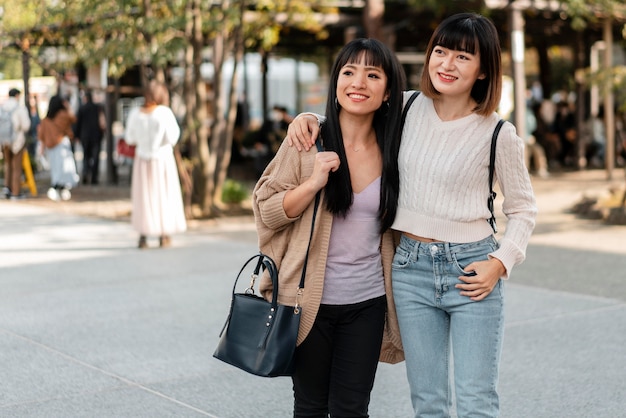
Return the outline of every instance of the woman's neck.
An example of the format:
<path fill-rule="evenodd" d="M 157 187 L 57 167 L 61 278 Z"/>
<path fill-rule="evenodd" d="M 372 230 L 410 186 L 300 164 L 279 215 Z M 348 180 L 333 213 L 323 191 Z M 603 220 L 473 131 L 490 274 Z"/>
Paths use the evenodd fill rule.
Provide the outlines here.
<path fill-rule="evenodd" d="M 157 103 L 153 102 L 148 102 L 150 103 L 145 103 L 142 107 L 142 111 L 148 113 L 152 111 L 158 106 Z"/>
<path fill-rule="evenodd" d="M 372 123 L 373 119 L 373 115 L 370 117 L 342 117 L 340 113 L 340 124 L 345 150 L 349 149 L 355 152 L 358 152 L 369 148 L 373 145 L 377 143 L 376 134 Z"/>
<path fill-rule="evenodd" d="M 440 119 L 444 121 L 450 121 L 462 118 L 473 113 L 477 104 L 471 96 L 460 98 L 438 97 L 433 100 L 435 111 Z"/>

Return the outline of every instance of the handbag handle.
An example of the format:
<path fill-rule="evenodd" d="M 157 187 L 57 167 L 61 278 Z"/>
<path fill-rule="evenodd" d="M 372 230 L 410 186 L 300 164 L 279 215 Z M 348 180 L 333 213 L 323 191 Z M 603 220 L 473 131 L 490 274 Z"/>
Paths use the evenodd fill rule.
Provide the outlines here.
<path fill-rule="evenodd" d="M 271 309 L 276 312 L 278 305 L 278 269 L 277 269 L 274 261 L 268 256 L 261 253 L 258 253 L 248 259 L 241 268 L 234 282 L 232 293 L 232 299 L 228 315 L 223 327 L 219 334 L 220 338 L 226 329 L 232 316 L 233 311 L 235 294 L 238 281 L 241 275 L 246 268 L 254 259 L 258 259 L 255 267 L 251 275 L 251 281 L 249 287 L 245 289 L 244 293 L 249 296 L 256 297 L 254 290 L 254 284 L 256 279 L 263 269 L 267 269 L 273 285 L 271 305 Z"/>
<path fill-rule="evenodd" d="M 278 285 L 278 270 L 273 260 L 268 256 L 262 253 L 258 253 L 248 259 L 241 268 L 233 286 L 232 294 L 235 295 L 238 279 L 246 268 L 254 259 L 258 259 L 255 267 L 251 275 L 250 284 L 243 292 L 247 295 L 255 295 L 254 286 L 255 282 L 262 270 L 267 270 L 273 285 L 272 298 L 271 303 L 273 307 L 277 307 Z"/>

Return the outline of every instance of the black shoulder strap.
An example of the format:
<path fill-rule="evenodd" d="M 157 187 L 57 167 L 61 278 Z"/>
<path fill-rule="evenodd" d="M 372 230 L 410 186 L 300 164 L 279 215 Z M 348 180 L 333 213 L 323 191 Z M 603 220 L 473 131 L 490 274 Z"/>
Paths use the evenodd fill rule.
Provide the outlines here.
<path fill-rule="evenodd" d="M 497 124 L 495 128 L 492 136 L 490 153 L 489 174 L 489 188 L 490 190 L 488 198 L 488 207 L 491 213 L 491 217 L 488 221 L 492 228 L 495 234 L 497 232 L 497 228 L 495 216 L 494 211 L 494 200 L 497 195 L 493 190 L 493 182 L 495 167 L 496 147 L 497 139 L 499 132 L 501 128 L 504 123 L 504 120 L 500 119 Z"/>
<path fill-rule="evenodd" d="M 306 252 L 300 281 L 298 289 L 298 292 L 301 292 L 304 288 L 304 284 L 307 268 L 310 247 L 313 236 L 315 222 L 319 204 L 321 196 L 321 191 L 318 191 L 315 196 L 314 208 L 312 218 L 310 234 Z M 324 150 L 320 140 L 319 139 L 316 141 L 316 145 L 318 152 L 323 152 Z"/>
<path fill-rule="evenodd" d="M 407 102 L 404 107 L 401 117 L 401 129 L 402 129 L 409 109 L 414 101 L 420 93 L 420 91 L 414 91 L 407 101 Z"/>

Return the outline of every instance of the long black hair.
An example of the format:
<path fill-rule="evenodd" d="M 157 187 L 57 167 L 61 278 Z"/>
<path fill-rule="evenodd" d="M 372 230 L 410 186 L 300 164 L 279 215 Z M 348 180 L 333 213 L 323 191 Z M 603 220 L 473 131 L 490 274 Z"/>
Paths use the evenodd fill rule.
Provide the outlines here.
<path fill-rule="evenodd" d="M 56 96 L 52 96 L 49 102 L 48 110 L 46 116 L 51 119 L 55 117 L 58 112 L 62 110 L 68 110 L 65 103 L 64 99 L 59 95 L 54 95 Z"/>
<path fill-rule="evenodd" d="M 388 104 L 384 103 L 375 113 L 373 123 L 378 145 L 381 151 L 383 164 L 381 180 L 380 203 L 378 214 L 382 232 L 389 228 L 395 219 L 399 190 L 398 154 L 401 133 L 400 122 L 403 100 L 402 92 L 405 88 L 405 74 L 394 53 L 379 40 L 358 38 L 345 45 L 338 54 L 332 68 L 326 108 L 326 121 L 321 128 L 321 134 L 325 150 L 334 151 L 338 154 L 340 161 L 339 169 L 331 173 L 325 189 L 325 205 L 331 213 L 346 216 L 353 202 L 353 195 L 348 164 L 339 122 L 336 90 L 340 71 L 346 64 L 359 62 L 363 56 L 366 65 L 381 67 L 387 77 Z"/>

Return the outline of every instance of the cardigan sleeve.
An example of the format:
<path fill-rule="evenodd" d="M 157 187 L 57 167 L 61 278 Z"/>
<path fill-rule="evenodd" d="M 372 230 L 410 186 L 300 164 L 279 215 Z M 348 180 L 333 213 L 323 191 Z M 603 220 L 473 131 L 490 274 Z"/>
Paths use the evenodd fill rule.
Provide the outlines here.
<path fill-rule="evenodd" d="M 298 186 L 312 174 L 314 163 L 314 158 L 317 151 L 314 147 L 306 152 L 299 152 L 295 147 L 291 147 L 284 141 L 275 156 L 265 169 L 255 187 L 253 194 L 253 204 L 261 223 L 260 238 L 265 229 L 274 230 L 279 230 L 289 225 L 300 217 L 291 218 L 286 215 L 283 205 L 283 200 L 286 193 Z"/>

